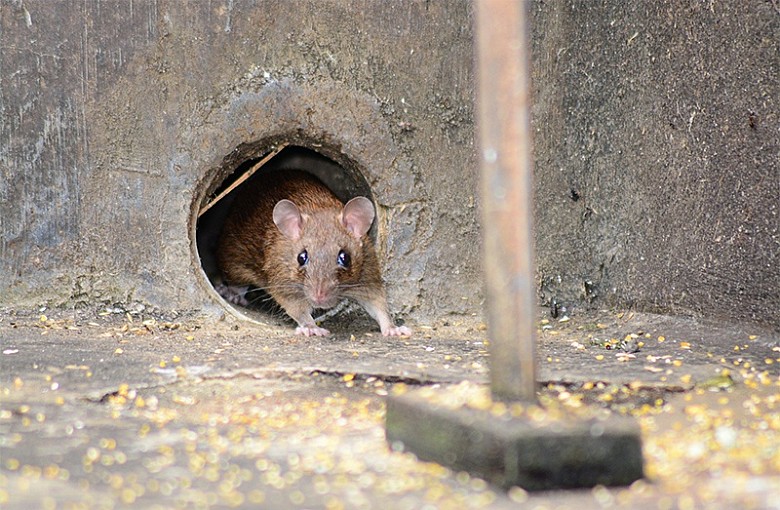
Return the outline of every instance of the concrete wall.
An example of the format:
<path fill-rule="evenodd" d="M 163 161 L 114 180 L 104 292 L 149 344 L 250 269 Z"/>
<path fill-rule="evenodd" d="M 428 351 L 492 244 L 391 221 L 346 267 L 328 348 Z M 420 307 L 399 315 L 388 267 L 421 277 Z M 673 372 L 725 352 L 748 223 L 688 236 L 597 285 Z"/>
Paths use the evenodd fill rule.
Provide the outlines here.
<path fill-rule="evenodd" d="M 193 251 L 194 211 L 230 165 L 261 156 L 274 142 L 285 141 L 316 147 L 335 160 L 350 161 L 362 173 L 380 207 L 380 242 L 393 309 L 424 318 L 479 309 L 478 232 L 474 211 L 475 172 L 472 127 L 472 87 L 470 5 L 466 2 L 275 0 L 206 2 L 97 0 L 56 2 L 41 0 L 1 4 L 0 105 L 3 120 L 0 135 L 0 234 L 0 304 L 20 307 L 40 304 L 141 303 L 164 309 L 197 309 L 214 303 Z"/>
<path fill-rule="evenodd" d="M 592 2 L 586 1 L 535 2 L 533 6 L 537 204 L 539 271 L 545 300 L 592 301 L 599 306 L 614 303 L 668 311 L 756 321 L 780 327 L 780 39 L 780 11 L 776 2 L 749 0 L 741 2 L 703 1 Z"/>
<path fill-rule="evenodd" d="M 195 210 L 229 169 L 285 140 L 311 147 L 361 172 L 381 208 L 379 239 L 394 308 L 418 319 L 479 312 L 481 304 L 472 103 L 473 95 L 470 3 L 466 1 L 336 1 L 234 0 L 182 3 L 175 0 L 54 2 L 6 1 L 0 8 L 0 305 L 21 307 L 41 304 L 142 303 L 164 309 L 217 309 L 193 251 Z M 780 11 L 773 1 L 536 1 L 531 3 L 535 104 L 537 260 L 541 302 L 569 305 L 626 306 L 756 321 L 780 328 Z"/>

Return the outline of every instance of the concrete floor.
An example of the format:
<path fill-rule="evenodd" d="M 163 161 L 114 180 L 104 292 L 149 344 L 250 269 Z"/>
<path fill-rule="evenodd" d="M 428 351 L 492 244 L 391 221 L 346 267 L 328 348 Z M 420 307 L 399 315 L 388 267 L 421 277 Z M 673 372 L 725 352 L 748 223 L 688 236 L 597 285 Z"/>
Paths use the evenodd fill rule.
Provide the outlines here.
<path fill-rule="evenodd" d="M 389 393 L 424 390 L 454 397 L 476 391 L 488 378 L 486 327 L 477 320 L 454 319 L 436 324 L 416 324 L 413 339 L 384 339 L 362 318 L 330 319 L 334 336 L 322 340 L 294 337 L 290 324 L 251 325 L 227 319 L 216 323 L 196 316 L 153 317 L 144 311 L 109 310 L 29 311 L 0 310 L 0 506 L 5 509 L 52 508 L 572 508 L 780 508 L 780 335 L 743 326 L 704 323 L 695 319 L 610 311 L 552 319 L 539 313 L 540 402 L 546 411 L 575 417 L 584 410 L 636 416 L 642 428 L 646 478 L 628 487 L 535 493 L 495 490 L 482 480 L 416 459 L 413 455 L 389 449 L 384 438 L 384 399 Z M 633 333 L 639 352 L 621 350 L 619 341 Z"/>

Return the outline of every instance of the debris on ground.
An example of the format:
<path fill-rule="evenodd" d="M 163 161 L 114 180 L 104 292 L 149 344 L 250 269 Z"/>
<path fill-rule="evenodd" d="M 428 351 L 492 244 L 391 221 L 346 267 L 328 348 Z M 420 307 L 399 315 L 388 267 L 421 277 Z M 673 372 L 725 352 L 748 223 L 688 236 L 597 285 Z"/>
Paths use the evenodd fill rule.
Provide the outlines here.
<path fill-rule="evenodd" d="M 512 508 L 523 502 L 531 508 L 779 508 L 775 495 L 780 493 L 780 336 L 771 333 L 680 318 L 633 313 L 570 314 L 565 321 L 540 320 L 538 339 L 541 384 L 538 406 L 518 406 L 491 402 L 486 385 L 489 365 L 487 332 L 479 321 L 417 327 L 419 337 L 387 340 L 361 323 L 344 326 L 327 339 L 296 338 L 285 329 L 206 320 L 195 316 L 151 316 L 118 308 L 97 312 L 75 311 L 0 312 L 0 505 L 4 508 L 214 508 L 221 507 L 320 508 Z M 503 493 L 477 478 L 416 460 L 413 455 L 389 448 L 384 435 L 384 398 L 411 388 L 430 388 L 431 398 L 499 413 L 522 413 L 540 420 L 570 416 L 631 415 L 642 425 L 646 478 L 626 487 L 530 494 L 518 488 Z"/>

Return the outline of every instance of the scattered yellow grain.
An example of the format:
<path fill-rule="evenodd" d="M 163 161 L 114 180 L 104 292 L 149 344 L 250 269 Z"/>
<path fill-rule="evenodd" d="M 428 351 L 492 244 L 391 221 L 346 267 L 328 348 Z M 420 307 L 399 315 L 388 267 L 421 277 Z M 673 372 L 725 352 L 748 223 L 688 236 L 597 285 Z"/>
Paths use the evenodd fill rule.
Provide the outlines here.
<path fill-rule="evenodd" d="M 511 500 L 515 503 L 524 503 L 528 500 L 529 496 L 528 492 L 521 488 L 515 486 L 508 491 L 508 495 Z"/>

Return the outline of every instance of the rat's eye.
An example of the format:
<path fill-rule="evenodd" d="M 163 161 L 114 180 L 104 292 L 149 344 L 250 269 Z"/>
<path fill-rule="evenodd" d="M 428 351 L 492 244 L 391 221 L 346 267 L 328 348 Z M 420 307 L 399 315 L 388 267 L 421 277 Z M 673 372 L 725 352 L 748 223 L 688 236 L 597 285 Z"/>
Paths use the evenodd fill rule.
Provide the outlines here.
<path fill-rule="evenodd" d="M 343 250 L 341 250 L 338 255 L 337 260 L 338 265 L 341 267 L 346 269 L 349 268 L 351 262 L 351 258 L 349 254 Z"/>
<path fill-rule="evenodd" d="M 298 254 L 297 259 L 298 262 L 300 266 L 304 266 L 308 261 L 308 254 L 306 250 L 304 250 Z"/>

